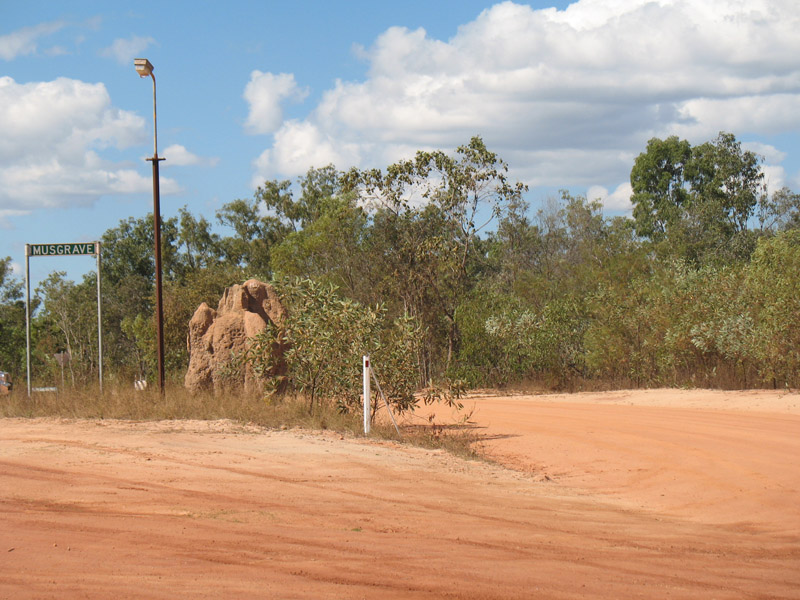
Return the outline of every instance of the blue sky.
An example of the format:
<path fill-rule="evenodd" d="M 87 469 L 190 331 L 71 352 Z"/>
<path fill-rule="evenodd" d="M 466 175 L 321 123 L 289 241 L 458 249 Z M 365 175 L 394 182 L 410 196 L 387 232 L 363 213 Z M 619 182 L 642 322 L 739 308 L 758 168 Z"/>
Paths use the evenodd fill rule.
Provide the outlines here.
<path fill-rule="evenodd" d="M 137 77 L 132 58 L 147 57 L 155 67 L 158 93 L 158 132 L 163 216 L 173 216 L 183 205 L 212 222 L 223 203 L 250 196 L 265 179 L 295 179 L 311 166 L 382 167 L 419 149 L 451 150 L 477 134 L 510 165 L 513 176 L 529 184 L 533 207 L 560 188 L 602 199 L 609 215 L 628 211 L 628 176 L 634 159 L 652 136 L 678 135 L 698 144 L 723 131 L 733 132 L 745 147 L 762 154 L 770 188 L 800 187 L 800 21 L 795 0 L 583 0 L 576 2 L 403 1 L 293 2 L 69 2 L 0 0 L 0 257 L 11 256 L 21 276 L 25 243 L 94 241 L 123 218 L 143 216 L 152 210 L 151 170 L 145 158 L 152 154 L 152 88 L 150 80 Z M 93 268 L 92 258 L 31 259 L 32 286 L 53 270 L 65 270 L 72 279 Z"/>

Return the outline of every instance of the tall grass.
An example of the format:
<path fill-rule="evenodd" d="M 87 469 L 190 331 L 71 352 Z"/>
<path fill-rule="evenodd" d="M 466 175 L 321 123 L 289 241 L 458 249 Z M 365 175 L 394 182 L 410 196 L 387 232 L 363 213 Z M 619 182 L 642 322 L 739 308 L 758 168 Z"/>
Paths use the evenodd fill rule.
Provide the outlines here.
<path fill-rule="evenodd" d="M 50 392 L 34 392 L 29 399 L 25 390 L 18 388 L 8 395 L 0 396 L 0 418 L 19 417 L 23 418 L 54 417 L 73 419 L 111 419 L 141 421 L 172 420 L 216 420 L 225 419 L 272 429 L 302 428 L 312 430 L 330 430 L 354 437 L 363 435 L 363 415 L 356 413 L 340 413 L 329 403 L 318 403 L 310 413 L 308 401 L 305 397 L 287 396 L 272 401 L 242 393 L 219 394 L 192 394 L 180 385 L 168 384 L 163 395 L 156 389 L 137 391 L 133 389 L 107 386 L 102 395 L 96 385 Z M 388 419 L 379 419 L 372 425 L 370 437 L 395 441 L 428 448 L 439 448 L 465 458 L 480 458 L 479 437 L 468 425 L 445 425 L 430 423 L 401 426 L 401 432 L 399 436 Z"/>

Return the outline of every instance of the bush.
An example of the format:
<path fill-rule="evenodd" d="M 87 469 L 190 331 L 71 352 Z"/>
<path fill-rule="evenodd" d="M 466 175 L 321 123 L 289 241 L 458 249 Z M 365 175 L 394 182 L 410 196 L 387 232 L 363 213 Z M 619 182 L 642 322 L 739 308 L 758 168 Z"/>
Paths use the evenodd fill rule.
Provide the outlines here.
<path fill-rule="evenodd" d="M 242 359 L 250 365 L 256 373 L 269 373 L 273 366 L 274 354 L 270 351 L 278 339 L 289 348 L 284 355 L 287 374 L 282 382 L 264 379 L 266 391 L 273 392 L 278 382 L 283 383 L 288 390 L 301 393 L 308 399 L 309 414 L 320 402 L 333 403 L 342 414 L 357 411 L 361 406 L 361 389 L 362 355 L 369 355 L 380 378 L 382 388 L 390 404 L 399 412 L 412 409 L 417 405 L 414 397 L 418 368 L 416 363 L 417 349 L 421 333 L 416 320 L 406 315 L 389 321 L 384 305 L 368 307 L 340 296 L 335 286 L 298 279 L 276 283 L 276 287 L 288 312 L 281 329 L 267 328 L 254 338 Z"/>

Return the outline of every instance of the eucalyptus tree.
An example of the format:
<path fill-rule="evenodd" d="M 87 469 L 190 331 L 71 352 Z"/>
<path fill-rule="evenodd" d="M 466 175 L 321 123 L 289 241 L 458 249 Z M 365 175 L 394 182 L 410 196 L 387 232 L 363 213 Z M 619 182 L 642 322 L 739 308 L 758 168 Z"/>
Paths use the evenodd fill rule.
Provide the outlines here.
<path fill-rule="evenodd" d="M 631 172 L 633 215 L 638 235 L 653 241 L 659 254 L 686 258 L 697 264 L 706 262 L 725 263 L 748 258 L 754 247 L 755 237 L 751 230 L 751 222 L 760 204 L 767 199 L 764 175 L 760 165 L 763 159 L 753 152 L 744 150 L 733 134 L 722 132 L 713 140 L 694 147 L 673 135 L 665 140 L 654 138 L 648 142 L 646 151 L 637 156 Z"/>
<path fill-rule="evenodd" d="M 319 219 L 326 211 L 326 207 L 330 200 L 338 197 L 340 191 L 339 174 L 332 165 L 320 168 L 310 168 L 305 176 L 298 179 L 296 187 L 290 180 L 268 180 L 258 187 L 250 200 L 238 199 L 224 205 L 217 213 L 217 218 L 220 223 L 233 229 L 235 235 L 223 237 L 220 242 L 226 260 L 245 269 L 251 275 L 269 278 L 272 274 L 272 251 L 289 235 L 301 231 Z M 295 193 L 299 187 L 300 195 Z"/>
<path fill-rule="evenodd" d="M 468 144 L 459 147 L 453 155 L 440 151 L 418 151 L 413 159 L 401 160 L 382 171 L 378 169 L 361 171 L 353 169 L 343 178 L 345 190 L 353 190 L 372 212 L 373 220 L 371 235 L 374 256 L 380 261 L 386 293 L 390 291 L 402 300 L 403 308 L 422 320 L 432 337 L 426 347 L 431 354 L 420 361 L 427 367 L 422 376 L 432 376 L 434 363 L 440 358 L 436 354 L 436 332 L 443 332 L 445 343 L 442 352 L 445 367 L 454 357 L 459 336 L 455 312 L 486 265 L 486 256 L 478 234 L 504 212 L 510 203 L 518 202 L 526 186 L 509 180 L 507 164 L 494 153 L 489 151 L 480 137 L 473 137 Z"/>

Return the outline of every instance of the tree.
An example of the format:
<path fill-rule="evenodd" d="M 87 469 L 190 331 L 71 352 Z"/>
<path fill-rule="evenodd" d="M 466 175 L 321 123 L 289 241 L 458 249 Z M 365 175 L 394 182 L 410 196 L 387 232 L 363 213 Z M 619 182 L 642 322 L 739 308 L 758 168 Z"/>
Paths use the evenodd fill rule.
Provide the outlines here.
<path fill-rule="evenodd" d="M 369 220 L 364 210 L 357 205 L 353 196 L 343 195 L 326 199 L 324 207 L 315 219 L 296 232 L 292 232 L 272 250 L 271 263 L 273 271 L 278 277 L 302 277 L 311 278 L 319 282 L 331 284 L 341 289 L 350 298 L 369 303 L 374 300 L 370 287 L 371 270 L 368 252 L 364 244 L 368 234 Z"/>
<path fill-rule="evenodd" d="M 82 283 L 76 284 L 72 281 L 65 279 L 65 272 L 53 272 L 36 288 L 36 293 L 41 303 L 42 309 L 36 316 L 39 332 L 38 339 L 35 347 L 39 360 L 53 368 L 52 355 L 59 352 L 67 352 L 70 358 L 68 368 L 72 385 L 78 382 L 85 383 L 94 377 L 98 370 L 98 350 L 96 307 L 96 274 L 87 275 Z"/>
<path fill-rule="evenodd" d="M 496 232 L 489 234 L 489 258 L 494 277 L 506 291 L 519 291 L 541 251 L 542 244 L 539 228 L 532 224 L 527 214 L 529 207 L 529 203 L 520 196 L 508 202 L 507 210 L 499 219 Z"/>
<path fill-rule="evenodd" d="M 385 173 L 376 169 L 365 171 L 351 170 L 344 178 L 345 190 L 354 190 L 375 210 L 373 228 L 373 254 L 382 258 L 384 277 L 391 277 L 397 294 L 402 298 L 406 309 L 419 316 L 430 332 L 444 325 L 446 332 L 445 365 L 451 364 L 458 341 L 458 330 L 454 311 L 475 282 L 477 272 L 485 266 L 486 259 L 478 235 L 492 220 L 501 215 L 509 202 L 517 201 L 526 187 L 520 183 L 512 183 L 507 176 L 508 167 L 497 155 L 489 151 L 480 137 L 473 137 L 468 144 L 457 148 L 455 157 L 441 151 L 418 152 L 413 160 L 402 160 L 388 167 Z"/>
<path fill-rule="evenodd" d="M 758 362 L 758 370 L 763 382 L 774 386 L 797 387 L 800 383 L 800 303 L 800 282 L 797 277 L 800 266 L 800 230 L 793 229 L 769 238 L 760 239 L 752 260 L 746 269 L 744 288 L 747 299 L 746 303 L 752 315 L 753 333 L 748 341 L 751 353 Z"/>
<path fill-rule="evenodd" d="M 307 227 L 318 220 L 324 214 L 330 210 L 330 202 L 335 202 L 342 194 L 340 174 L 332 164 L 322 168 L 310 168 L 304 177 L 299 178 L 298 182 L 301 193 L 299 198 L 295 201 L 292 194 L 277 195 L 273 194 L 264 195 L 264 200 L 268 209 L 272 211 L 286 229 L 291 228 L 292 232 L 297 232 Z"/>
<path fill-rule="evenodd" d="M 141 362 L 136 338 L 131 324 L 138 318 L 141 323 L 148 322 L 154 313 L 155 301 L 155 269 L 153 223 L 151 215 L 140 218 L 130 218 L 120 221 L 119 225 L 106 231 L 102 236 L 101 281 L 103 304 L 104 355 L 109 365 L 115 365 L 124 376 L 142 377 Z M 179 227 L 177 218 L 162 219 L 162 267 L 163 281 L 167 283 L 181 277 L 184 271 L 183 262 L 179 254 Z M 143 325 L 138 331 L 144 331 Z"/>
<path fill-rule="evenodd" d="M 11 268 L 11 257 L 0 258 L 0 342 L 0 369 L 10 372 L 13 377 L 19 377 L 25 369 L 26 328 L 25 321 L 25 304 L 23 298 L 23 283 L 13 276 Z"/>
<path fill-rule="evenodd" d="M 631 200 L 634 207 L 633 214 L 638 235 L 658 241 L 662 240 L 668 232 L 680 219 L 690 201 L 690 197 L 685 174 L 686 165 L 691 161 L 691 147 L 688 141 L 672 136 L 664 140 L 653 138 L 648 142 L 646 151 L 636 158 L 630 177 L 633 193 Z"/>
<path fill-rule="evenodd" d="M 496 287 L 486 284 L 477 287 L 457 308 L 456 317 L 461 335 L 457 366 L 450 371 L 457 377 L 472 386 L 496 386 L 523 379 L 534 370 L 533 349 L 529 339 L 532 332 L 531 306 L 517 296 L 502 291 Z"/>
<path fill-rule="evenodd" d="M 368 307 L 341 296 L 333 286 L 316 283 L 308 278 L 279 282 L 279 292 L 288 312 L 280 330 L 271 327 L 264 330 L 252 340 L 250 349 L 240 359 L 249 364 L 256 373 L 273 373 L 273 348 L 276 343 L 289 347 L 283 357 L 286 363 L 289 388 L 302 393 L 308 399 L 309 414 L 322 402 L 332 403 L 341 412 L 360 411 L 360 376 L 362 355 L 369 355 L 379 367 L 382 386 L 388 400 L 398 412 L 415 408 L 415 347 L 419 340 L 419 329 L 414 319 L 405 316 L 395 319 L 388 318 L 385 306 Z"/>
<path fill-rule="evenodd" d="M 185 249 L 181 257 L 183 265 L 182 271 L 194 271 L 198 269 L 211 267 L 219 264 L 223 256 L 223 250 L 220 236 L 211 231 L 209 222 L 203 217 L 197 218 L 189 212 L 187 208 L 183 207 L 179 211 L 179 227 L 177 241 L 179 246 Z"/>
<path fill-rule="evenodd" d="M 106 231 L 101 238 L 102 246 L 102 262 L 103 278 L 110 286 L 115 286 L 132 277 L 146 284 L 150 290 L 155 281 L 153 217 L 149 214 L 139 219 L 131 217 L 120 221 L 119 225 Z M 162 271 L 164 279 L 174 279 L 179 275 L 181 268 L 178 251 L 179 228 L 177 217 L 161 219 L 161 230 Z"/>
<path fill-rule="evenodd" d="M 633 213 L 637 234 L 652 241 L 660 255 L 684 258 L 698 264 L 705 262 L 725 263 L 748 258 L 754 247 L 755 237 L 749 230 L 749 225 L 758 205 L 766 199 L 764 175 L 760 167 L 761 158 L 752 152 L 742 150 L 741 145 L 732 134 L 722 132 L 712 141 L 693 147 L 686 141 L 673 136 L 664 141 L 654 137 L 648 142 L 647 150 L 638 156 L 631 172 Z"/>
<path fill-rule="evenodd" d="M 761 158 L 751 151 L 743 151 L 740 144 L 733 134 L 721 132 L 715 140 L 693 148 L 691 161 L 687 173 L 692 192 L 692 205 L 706 207 L 704 225 L 718 224 L 723 233 L 729 236 L 745 231 L 757 205 L 765 195 L 764 173 L 760 169 Z"/>
<path fill-rule="evenodd" d="M 226 204 L 217 213 L 218 222 L 233 228 L 235 236 L 224 237 L 221 241 L 223 253 L 227 261 L 237 266 L 247 269 L 249 273 L 266 278 L 270 276 L 270 247 L 287 233 L 281 230 L 279 222 L 273 216 L 260 216 L 261 195 L 265 188 L 259 188 L 253 201 L 238 199 Z M 283 190 L 282 186 L 277 186 L 276 194 Z M 289 182 L 283 182 L 288 188 Z"/>
<path fill-rule="evenodd" d="M 247 269 L 251 275 L 267 278 L 271 275 L 271 253 L 289 234 L 298 232 L 317 220 L 325 212 L 328 201 L 338 196 L 340 189 L 338 173 L 333 165 L 318 169 L 310 168 L 306 175 L 298 180 L 301 193 L 299 198 L 295 199 L 291 181 L 267 181 L 257 188 L 251 201 L 239 199 L 225 205 L 217 214 L 219 222 L 232 228 L 237 234 L 233 237 L 225 237 L 220 241 L 227 259 L 237 265 Z"/>
<path fill-rule="evenodd" d="M 795 193 L 786 187 L 782 187 L 770 196 L 764 198 L 760 204 L 758 218 L 762 232 L 777 232 L 800 228 L 800 194 Z"/>

